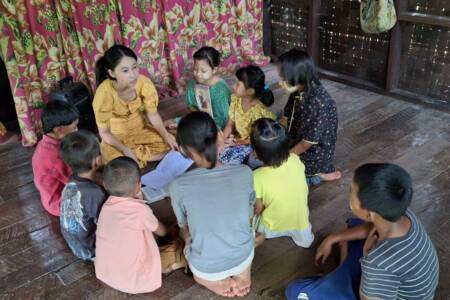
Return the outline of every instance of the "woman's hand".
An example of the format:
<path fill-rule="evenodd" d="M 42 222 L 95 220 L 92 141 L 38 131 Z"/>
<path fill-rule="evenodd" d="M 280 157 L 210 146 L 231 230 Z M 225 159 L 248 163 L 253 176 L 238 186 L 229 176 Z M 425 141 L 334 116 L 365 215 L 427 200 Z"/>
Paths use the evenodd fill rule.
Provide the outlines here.
<path fill-rule="evenodd" d="M 178 150 L 178 145 L 174 137 L 174 136 L 167 132 L 166 133 L 164 136 L 164 139 L 169 146 L 172 150 Z"/>
<path fill-rule="evenodd" d="M 137 163 L 139 164 L 139 162 L 137 158 L 134 153 L 133 153 L 131 149 L 127 148 L 123 151 L 123 153 L 124 155 L 132 159 Z"/>
<path fill-rule="evenodd" d="M 315 261 L 316 265 L 323 264 L 329 256 L 331 253 L 334 243 L 334 241 L 332 235 L 330 235 L 322 241 L 316 252 L 315 259 Z"/>

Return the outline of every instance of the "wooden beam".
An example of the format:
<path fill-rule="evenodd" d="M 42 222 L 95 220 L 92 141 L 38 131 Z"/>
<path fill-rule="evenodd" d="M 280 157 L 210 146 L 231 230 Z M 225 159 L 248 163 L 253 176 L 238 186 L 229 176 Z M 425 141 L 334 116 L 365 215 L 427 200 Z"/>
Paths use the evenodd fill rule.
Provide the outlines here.
<path fill-rule="evenodd" d="M 319 62 L 319 37 L 320 33 L 319 30 L 320 18 L 320 14 L 321 0 L 310 0 L 309 3 L 308 31 L 307 37 L 308 41 L 308 52 L 313 59 L 317 66 Z"/>
<path fill-rule="evenodd" d="M 386 90 L 390 91 L 398 87 L 400 68 L 401 47 L 402 43 L 401 30 L 401 25 L 399 20 L 396 24 L 390 33 L 390 42 L 389 47 L 388 62 L 386 76 L 386 81 L 385 86 Z M 399 0 L 395 2 L 395 7 L 398 15 L 402 14 L 406 8 L 406 0 Z"/>
<path fill-rule="evenodd" d="M 401 12 L 398 17 L 398 20 L 402 22 L 418 23 L 423 24 L 434 26 L 439 26 L 443 27 L 450 28 L 450 17 L 438 16 L 426 14 L 417 13 L 413 12 Z M 401 0 L 400 3 L 402 2 Z"/>

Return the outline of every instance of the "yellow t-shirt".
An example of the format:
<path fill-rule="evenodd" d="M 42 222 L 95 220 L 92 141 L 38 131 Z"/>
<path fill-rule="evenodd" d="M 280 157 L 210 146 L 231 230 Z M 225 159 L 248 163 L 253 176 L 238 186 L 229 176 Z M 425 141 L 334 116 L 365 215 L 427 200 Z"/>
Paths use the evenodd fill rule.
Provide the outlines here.
<path fill-rule="evenodd" d="M 261 199 L 265 208 L 262 214 L 261 221 L 267 228 L 273 231 L 280 232 L 296 230 L 304 230 L 308 228 L 309 224 L 308 193 L 308 188 L 305 175 L 305 167 L 297 155 L 291 153 L 289 157 L 280 167 L 263 167 L 254 171 L 254 187 L 256 194 L 256 198 Z"/>
<path fill-rule="evenodd" d="M 242 106 L 242 99 L 233 94 L 231 97 L 231 102 L 229 112 L 229 118 L 235 122 L 235 129 L 238 134 L 240 139 L 245 139 L 249 138 L 251 131 L 251 127 L 253 123 L 257 120 L 261 118 L 270 118 L 275 120 L 276 116 L 263 104 L 260 102 L 256 105 L 252 107 L 246 112 L 243 111 Z"/>
<path fill-rule="evenodd" d="M 133 100 L 129 101 L 125 101 L 120 98 L 117 92 L 114 88 L 110 79 L 104 80 L 97 89 L 93 102 L 93 108 L 95 115 L 97 124 L 99 128 L 109 128 L 111 119 L 116 118 L 127 120 L 131 116 L 138 112 L 139 113 L 147 112 L 152 113 L 156 113 L 159 100 L 157 92 L 155 87 L 151 80 L 143 75 L 139 75 L 135 88 L 137 97 Z"/>

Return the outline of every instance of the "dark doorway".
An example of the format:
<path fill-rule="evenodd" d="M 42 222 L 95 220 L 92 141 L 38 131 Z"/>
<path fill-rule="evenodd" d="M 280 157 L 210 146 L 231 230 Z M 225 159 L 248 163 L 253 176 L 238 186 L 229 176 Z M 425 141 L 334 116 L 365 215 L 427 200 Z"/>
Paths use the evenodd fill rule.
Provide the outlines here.
<path fill-rule="evenodd" d="M 5 65 L 2 59 L 0 59 L 0 117 L 0 121 L 11 131 L 15 131 L 19 129 L 17 118 L 17 114 L 16 112 L 10 85 Z"/>

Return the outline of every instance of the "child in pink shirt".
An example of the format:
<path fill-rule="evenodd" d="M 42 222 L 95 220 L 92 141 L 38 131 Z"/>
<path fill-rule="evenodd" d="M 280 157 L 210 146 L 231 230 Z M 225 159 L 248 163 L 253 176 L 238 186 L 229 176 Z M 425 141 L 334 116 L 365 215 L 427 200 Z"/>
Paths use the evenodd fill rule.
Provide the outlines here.
<path fill-rule="evenodd" d="M 44 132 L 44 136 L 37 146 L 32 158 L 32 166 L 34 177 L 34 183 L 40 193 L 42 205 L 46 211 L 52 215 L 56 216 L 60 216 L 60 211 L 61 193 L 72 173 L 70 168 L 62 159 L 60 155 L 60 141 L 68 134 L 77 130 L 78 120 L 79 117 L 77 109 L 69 103 L 61 101 L 51 101 L 44 107 L 41 118 Z"/>
<path fill-rule="evenodd" d="M 157 220 L 149 206 L 142 199 L 140 189 L 141 185 L 139 167 L 135 161 L 127 157 L 119 157 L 109 162 L 104 169 L 104 185 L 107 191 L 111 195 L 102 207 L 97 224 L 95 270 L 97 278 L 112 287 L 123 292 L 135 294 L 151 292 L 159 288 L 162 283 L 161 257 L 153 233 L 160 237 L 166 234 L 165 226 Z"/>

